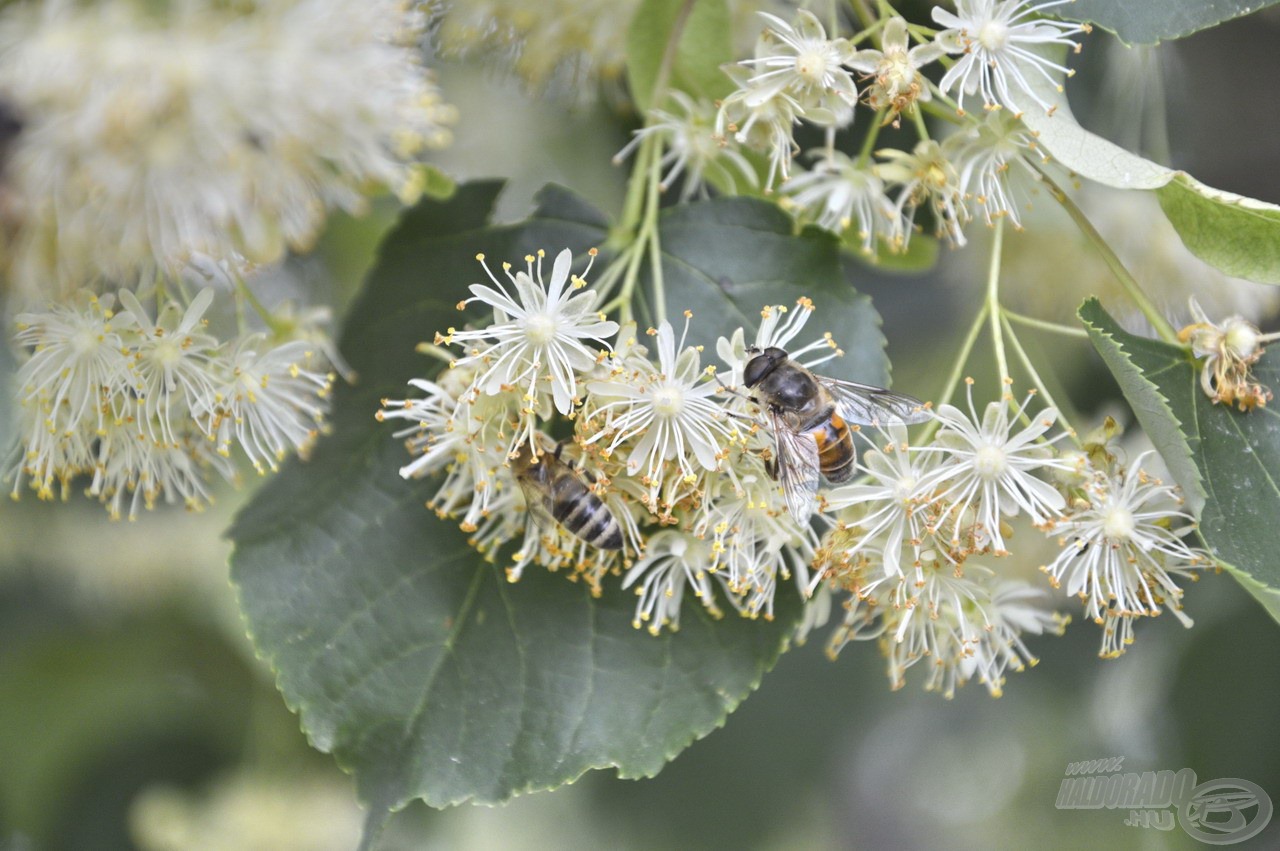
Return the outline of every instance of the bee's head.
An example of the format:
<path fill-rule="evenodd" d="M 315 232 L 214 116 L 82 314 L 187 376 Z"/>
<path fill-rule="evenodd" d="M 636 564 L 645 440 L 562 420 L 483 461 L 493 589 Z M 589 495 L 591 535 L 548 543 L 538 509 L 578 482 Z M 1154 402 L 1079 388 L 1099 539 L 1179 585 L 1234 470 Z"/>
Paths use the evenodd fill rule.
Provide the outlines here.
<path fill-rule="evenodd" d="M 747 348 L 747 353 L 752 356 L 744 368 L 744 385 L 749 388 L 754 386 L 788 359 L 787 351 L 777 347 L 771 347 L 761 350 L 756 347 L 752 346 Z"/>

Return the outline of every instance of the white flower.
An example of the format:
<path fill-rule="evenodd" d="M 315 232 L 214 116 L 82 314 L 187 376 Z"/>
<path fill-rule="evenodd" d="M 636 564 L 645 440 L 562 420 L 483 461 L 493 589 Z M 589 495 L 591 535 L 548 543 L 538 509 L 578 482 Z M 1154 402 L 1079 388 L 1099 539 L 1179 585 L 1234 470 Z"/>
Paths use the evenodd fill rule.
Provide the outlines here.
<path fill-rule="evenodd" d="M 901 185 L 895 205 L 895 214 L 909 221 L 917 208 L 927 205 L 936 219 L 936 232 L 962 248 L 966 243 L 962 228 L 972 218 L 964 202 L 963 190 L 958 173 L 935 140 L 921 140 L 910 153 L 891 148 L 877 153 L 886 161 L 875 166 L 875 173 L 887 183 Z M 912 228 L 905 226 L 900 250 L 905 250 Z"/>
<path fill-rule="evenodd" d="M 666 169 L 660 187 L 664 192 L 683 174 L 680 200 L 684 201 L 706 192 L 705 184 L 710 176 L 728 189 L 735 190 L 739 180 L 753 188 L 759 183 L 754 168 L 732 142 L 717 134 L 713 109 L 706 101 L 695 101 L 682 91 L 674 90 L 668 94 L 676 106 L 670 111 L 656 108 L 649 110 L 647 123 L 614 158 L 616 164 L 633 151 L 645 137 L 659 136 L 666 150 L 660 161 L 660 167 Z"/>
<path fill-rule="evenodd" d="M 1087 616 L 1101 624 L 1110 624 L 1104 632 L 1103 656 L 1118 656 L 1132 637 L 1132 624 L 1115 629 L 1115 620 L 1158 615 L 1166 604 L 1187 627 L 1192 623 L 1181 611 L 1182 590 L 1175 583 L 1174 576 L 1190 577 L 1189 570 L 1210 565 L 1209 555 L 1188 545 L 1183 539 L 1195 529 L 1193 518 L 1180 509 L 1181 502 L 1175 490 L 1148 476 L 1141 468 L 1146 452 L 1124 471 L 1096 477 L 1084 490 L 1088 501 L 1051 526 L 1063 551 L 1044 569 L 1055 586 L 1083 600 Z"/>
<path fill-rule="evenodd" d="M 854 54 L 848 40 L 842 38 L 828 39 L 824 28 L 815 15 L 804 9 L 797 11 L 795 22 L 790 24 L 767 12 L 758 13 L 770 24 L 761 35 L 754 58 L 740 64 L 754 68 L 756 73 L 748 80 L 753 93 L 748 97 L 748 105 L 769 100 L 784 93 L 795 100 L 808 120 L 826 126 L 848 123 L 844 116 L 850 117 L 859 95 L 851 74 L 844 66 Z"/>
<path fill-rule="evenodd" d="M 543 385 L 548 383 L 556 411 L 568 415 L 578 397 L 577 373 L 592 369 L 601 353 L 587 346 L 587 341 L 605 345 L 605 338 L 617 332 L 618 325 L 596 312 L 597 293 L 591 290 L 577 292 L 586 285 L 584 278 L 570 275 L 572 252 L 565 248 L 555 259 L 550 282 L 543 282 L 542 269 L 543 252 L 525 257 L 528 268 L 513 275 L 507 262 L 502 266 L 516 293 L 512 295 L 485 266 L 493 286 L 471 284 L 472 298 L 463 303 L 479 301 L 493 307 L 494 319 L 490 326 L 474 330 L 451 330 L 436 342 L 463 344 L 468 354 L 457 361 L 457 367 L 477 363 L 483 368 L 474 385 L 482 392 L 492 396 L 511 386 L 522 390 L 531 411 L 545 392 Z"/>
<path fill-rule="evenodd" d="M 792 160 L 798 149 L 793 137 L 793 129 L 800 119 L 802 108 L 795 98 L 783 91 L 776 91 L 766 97 L 751 84 L 749 71 L 739 67 L 725 67 L 725 71 L 738 88 L 722 101 L 716 117 L 715 134 L 721 139 L 732 133 L 735 141 L 751 149 L 768 154 L 769 168 L 764 187 L 766 192 L 771 191 L 776 179 L 787 180 Z"/>
<path fill-rule="evenodd" d="M 203 328 L 203 316 L 213 299 L 213 289 L 203 289 L 192 301 L 185 311 L 174 302 L 166 302 L 154 323 L 133 292 L 122 290 L 119 295 L 121 302 L 132 315 L 137 337 L 132 349 L 133 387 L 138 414 L 138 428 L 152 441 L 173 445 L 190 429 L 193 410 L 210 411 L 225 366 L 219 354 L 217 338 L 196 329 Z"/>
<path fill-rule="evenodd" d="M 462 529 L 475 533 L 486 517 L 504 518 L 512 522 L 492 521 L 478 539 L 494 546 L 512 536 L 519 505 L 501 502 L 499 482 L 510 452 L 509 424 L 517 420 L 523 403 L 519 393 L 511 392 L 488 396 L 473 388 L 476 366 L 456 368 L 456 360 L 434 381 L 411 379 L 409 384 L 426 395 L 416 399 L 382 400 L 382 409 L 375 413 L 377 420 L 403 419 L 412 424 L 392 435 L 403 439 L 410 454 L 418 457 L 398 471 L 403 478 L 422 478 L 444 470 L 446 474 L 429 504 L 443 518 L 463 511 Z M 505 505 L 509 512 L 498 510 Z"/>
<path fill-rule="evenodd" d="M 967 564 L 962 574 L 946 562 L 929 564 L 892 586 L 883 586 L 872 595 L 853 595 L 846 604 L 847 612 L 842 626 L 833 633 L 827 651 L 833 657 L 852 640 L 878 639 L 887 661 L 887 672 L 893 689 L 905 684 L 905 671 L 921 661 L 928 667 L 924 687 L 950 699 L 958 688 L 976 676 L 994 697 L 1001 696 L 1007 670 L 1020 671 L 1036 662 L 1022 638 L 1023 634 L 1061 633 L 1068 620 L 1040 606 L 1045 593 L 1026 584 L 1000 580 L 995 572 L 980 565 Z"/>
<path fill-rule="evenodd" d="M 1058 515 L 1066 503 L 1058 489 L 1032 474 L 1037 470 L 1072 469 L 1075 462 L 1055 457 L 1052 443 L 1067 435 L 1066 431 L 1046 441 L 1041 439 L 1057 420 L 1058 412 L 1050 407 L 1031 415 L 1029 424 L 1016 434 L 1012 433 L 1013 422 L 1024 415 L 1032 398 L 1030 394 L 1019 408 L 1012 410 L 1007 398 L 987 405 L 980 424 L 974 410 L 970 385 L 970 416 L 951 405 L 941 405 L 935 415 L 942 425 L 933 445 L 920 451 L 941 453 L 945 459 L 927 480 L 936 500 L 950 502 L 938 520 L 940 527 L 948 515 L 953 516 L 951 544 L 961 545 L 961 524 L 971 513 L 975 524 L 972 537 L 977 549 L 988 540 L 998 555 L 1007 553 L 1000 520 L 1024 510 L 1034 523 L 1043 523 Z"/>
<path fill-rule="evenodd" d="M 670 464 L 682 482 L 690 485 L 698 479 L 698 470 L 716 470 L 734 430 L 717 396 L 723 389 L 701 366 L 699 350 L 684 346 L 683 337 L 677 345 L 670 322 L 663 321 L 656 331 L 658 364 L 640 360 L 635 368 L 623 367 L 622 374 L 611 380 L 590 382 L 589 391 L 604 399 L 592 416 L 604 418 L 603 428 L 586 441 L 592 443 L 608 438 L 605 451 L 610 454 L 626 445 L 626 474 L 641 477 L 648 488 L 650 500 L 656 499 Z"/>
<path fill-rule="evenodd" d="M 893 17 L 884 27 L 881 40 L 882 50 L 865 49 L 855 52 L 847 63 L 852 68 L 870 76 L 874 81 L 865 94 L 868 105 L 877 110 L 890 109 L 890 118 L 896 121 L 899 114 L 908 109 L 917 101 L 929 101 L 932 95 L 918 69 L 938 59 L 944 52 L 941 46 L 931 42 L 911 48 L 906 21 L 899 17 Z"/>
<path fill-rule="evenodd" d="M 46 312 L 20 314 L 17 318 L 18 329 L 16 343 L 33 348 L 31 356 L 19 369 L 17 380 L 21 405 L 37 405 L 50 433 L 65 435 L 77 431 L 83 422 L 92 430 L 102 430 L 112 419 L 120 419 L 129 402 L 126 394 L 130 367 L 124 336 L 130 331 L 134 320 L 131 314 L 116 315 L 112 309 L 114 298 L 102 300 L 83 290 L 65 303 L 51 305 Z"/>
<path fill-rule="evenodd" d="M 1038 181 L 1041 177 L 1028 160 L 1033 154 L 1042 165 L 1048 158 L 1039 153 L 1034 135 L 1018 119 L 1003 111 L 990 113 L 983 123 L 951 136 L 944 142 L 943 149 L 958 171 L 958 182 L 965 197 L 975 201 L 987 224 L 993 224 L 997 218 L 1007 215 L 1017 229 L 1022 227 L 1013 181 Z M 1019 168 L 1016 174 L 1012 172 L 1011 165 Z"/>
<path fill-rule="evenodd" d="M 29 295 L 57 286 L 64 291 L 101 275 L 118 282 L 177 272 L 197 252 L 219 260 L 264 261 L 312 244 L 330 207 L 360 211 L 370 183 L 413 193 L 412 154 L 425 143 L 439 143 L 450 110 L 440 106 L 435 84 L 420 64 L 414 41 L 423 17 L 398 0 L 295 0 L 242 4 L 200 0 L 154 6 L 123 0 L 92 3 L 55 0 L 41 4 L 9 4 L 0 17 L 0 89 L 24 122 L 10 148 L 5 178 L 18 223 L 6 247 L 8 271 L 19 290 Z"/>
<path fill-rule="evenodd" d="M 638 628 L 647 623 L 650 634 L 658 635 L 664 626 L 674 631 L 678 629 L 681 604 L 686 590 L 690 591 L 715 618 L 723 615 L 716 602 L 712 575 L 707 570 L 710 554 L 710 545 L 698 538 L 674 529 L 665 529 L 651 535 L 645 554 L 627 572 L 622 585 L 624 589 L 636 586 L 638 601 L 633 625 Z"/>
<path fill-rule="evenodd" d="M 914 561 L 919 560 L 929 521 L 928 510 L 932 502 L 931 475 L 940 460 L 938 454 L 924 453 L 908 445 L 905 425 L 894 424 L 884 429 L 887 441 L 883 449 L 865 452 L 857 468 L 865 475 L 854 482 L 831 489 L 826 498 L 829 514 L 852 508 L 856 513 L 840 517 L 840 522 L 852 530 L 852 544 L 841 548 L 840 559 L 852 561 L 861 551 L 879 555 L 886 578 L 902 575 L 901 557 L 904 547 L 911 547 Z M 820 572 L 813 580 L 814 586 L 823 578 Z"/>
<path fill-rule="evenodd" d="M 793 176 L 783 188 L 788 205 L 798 207 L 800 215 L 827 230 L 840 234 L 854 225 L 860 238 L 863 254 L 873 254 L 877 236 L 892 246 L 901 244 L 906 226 L 900 211 L 887 197 L 883 181 L 868 167 L 861 167 L 851 158 L 838 150 L 823 154 L 810 171 Z"/>
<path fill-rule="evenodd" d="M 742 453 L 725 475 L 717 476 L 708 482 L 708 495 L 693 527 L 696 535 L 711 541 L 711 561 L 708 569 L 716 573 L 739 610 L 752 617 L 763 614 L 766 619 L 772 619 L 779 579 L 789 579 L 793 573 L 801 578 L 801 591 L 809 584 L 807 563 L 816 547 L 812 527 L 802 527 L 791 519 L 777 483 L 768 476 L 758 454 Z"/>
<path fill-rule="evenodd" d="M 828 331 L 819 338 L 801 347 L 790 348 L 789 344 L 801 333 L 815 309 L 814 302 L 807 297 L 800 297 L 793 308 L 783 305 L 768 305 L 761 310 L 761 320 L 751 347 L 761 351 L 773 347 L 785 349 L 791 359 L 809 369 L 844 354 Z M 731 385 L 735 387 L 743 383 L 745 366 L 754 355 L 748 351 L 744 332 L 739 327 L 730 338 L 719 338 L 717 342 L 717 354 L 731 370 Z M 815 351 L 822 352 L 820 357 L 807 357 Z"/>
<path fill-rule="evenodd" d="M 215 462 L 204 436 L 189 431 L 179 442 L 165 443 L 140 438 L 135 428 L 115 423 L 99 435 L 96 461 L 88 494 L 100 499 L 113 519 L 119 519 L 127 502 L 129 520 L 135 520 L 141 507 L 151 511 L 160 496 L 168 503 L 180 501 L 189 509 L 199 509 L 211 500 L 203 468 Z M 223 459 L 217 466 L 229 480 L 235 476 L 229 461 Z"/>
<path fill-rule="evenodd" d="M 249 334 L 237 343 L 231 356 L 230 375 L 218 389 L 207 410 L 194 412 L 198 418 L 208 416 L 210 436 L 216 440 L 218 454 L 228 456 L 234 438 L 259 474 L 264 474 L 264 462 L 273 472 L 290 451 L 306 452 L 324 425 L 332 376 L 316 369 L 321 360 L 306 341 L 294 341 L 270 348 L 263 334 Z"/>
<path fill-rule="evenodd" d="M 956 14 L 935 6 L 932 19 L 946 29 L 938 34 L 937 41 L 948 53 L 963 55 L 942 78 L 939 88 L 946 93 L 957 86 L 960 90 L 958 101 L 963 110 L 964 96 L 979 93 L 988 108 L 1008 107 L 1016 113 L 1022 112 L 1017 99 L 1024 97 L 1050 112 L 1050 105 L 1036 94 L 1027 78 L 1028 74 L 1040 74 L 1062 91 L 1054 71 L 1071 77 L 1073 71 L 1045 57 L 1040 49 L 1048 45 L 1066 45 L 1078 52 L 1081 47 L 1067 36 L 1091 31 L 1087 25 L 1034 17 L 1039 13 L 1072 0 L 1051 0 L 1031 6 L 1028 0 L 956 0 Z"/>

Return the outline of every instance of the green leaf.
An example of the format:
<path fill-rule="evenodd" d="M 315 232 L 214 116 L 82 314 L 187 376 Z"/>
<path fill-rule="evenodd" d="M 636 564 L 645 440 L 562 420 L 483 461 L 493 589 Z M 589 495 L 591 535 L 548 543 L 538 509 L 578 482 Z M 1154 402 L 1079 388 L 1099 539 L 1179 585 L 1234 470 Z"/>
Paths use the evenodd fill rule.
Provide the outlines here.
<path fill-rule="evenodd" d="M 1036 135 L 1036 143 L 1055 160 L 1076 174 L 1104 185 L 1125 189 L 1156 189 L 1167 183 L 1175 175 L 1172 170 L 1131 152 L 1083 128 L 1074 117 L 1065 93 L 1062 75 L 1026 74 L 1026 81 L 1039 99 L 1051 107 L 1050 112 L 1020 91 L 1014 90 L 1014 103 L 1021 113 L 1022 122 Z M 1065 54 L 1062 49 L 1045 51 L 1055 62 L 1062 63 Z"/>
<path fill-rule="evenodd" d="M 678 89 L 709 101 L 722 97 L 730 91 L 730 81 L 719 67 L 733 60 L 732 30 L 727 3 L 721 0 L 644 0 L 637 9 L 629 27 L 627 39 L 627 71 L 632 95 L 641 113 L 657 105 L 652 100 L 660 69 L 673 33 L 680 29 L 666 88 Z"/>
<path fill-rule="evenodd" d="M 1262 283 L 1280 283 L 1280 206 L 1210 188 L 1181 171 L 1175 171 L 1127 151 L 1079 126 L 1064 95 L 1044 75 L 1028 75 L 1028 79 L 1039 96 L 1054 107 L 1052 114 L 1024 97 L 1017 104 L 1023 110 L 1022 121 L 1037 135 L 1037 142 L 1055 161 L 1081 176 L 1114 188 L 1155 190 L 1164 212 L 1190 251 L 1224 273 Z"/>
<path fill-rule="evenodd" d="M 1179 174 L 1156 193 L 1164 212 L 1192 253 L 1227 274 L 1261 283 L 1280 284 L 1280 206 L 1210 188 L 1183 173 Z"/>
<path fill-rule="evenodd" d="M 1054 9 L 1055 15 L 1066 19 L 1093 23 L 1114 33 L 1127 44 L 1156 44 L 1163 40 L 1180 38 L 1275 4 L 1279 0 L 1139 0 L 1075 0 L 1071 4 Z"/>
<path fill-rule="evenodd" d="M 626 778 L 652 775 L 691 742 L 718 727 L 776 660 L 801 613 L 797 594 L 780 594 L 774 622 L 710 618 L 699 605 L 685 605 L 679 632 L 655 637 L 632 628 L 635 598 L 610 582 L 598 600 L 581 584 L 536 569 L 509 585 L 500 564 L 483 563 L 453 523 L 439 520 L 423 506 L 437 483 L 402 480 L 396 473 L 408 457 L 389 427 L 374 420 L 381 397 L 403 398 L 408 379 L 432 372 L 432 361 L 414 353 L 414 345 L 461 321 L 455 306 L 468 284 L 483 279 L 476 252 L 488 254 L 491 265 L 545 248 L 550 254 L 567 245 L 580 254 L 605 241 L 608 222 L 565 189 L 547 188 L 532 219 L 514 226 L 487 223 L 499 184 L 463 184 L 448 202 L 425 201 L 408 212 L 381 248 L 379 260 L 349 316 L 340 346 L 362 381 L 336 389 L 331 433 L 320 441 L 308 463 L 293 463 L 265 485 L 233 525 L 232 574 L 253 641 L 313 744 L 355 775 L 360 796 L 375 809 L 397 808 L 418 797 L 437 807 L 466 801 L 493 802 L 572 781 L 588 769 L 613 766 Z M 664 284 L 673 324 L 687 306 L 697 313 L 690 335 L 707 344 L 742 321 L 754 326 L 763 303 L 791 300 L 802 291 L 822 300 L 826 328 L 855 334 L 842 367 L 850 377 L 881 381 L 887 374 L 876 314 L 840 277 L 835 239 L 814 234 L 793 237 L 787 217 L 765 202 L 732 199 L 677 208 L 662 218 Z"/>
<path fill-rule="evenodd" d="M 1177 428 L 1194 464 L 1204 495 L 1198 514 L 1201 535 L 1213 554 L 1280 622 L 1280 526 L 1275 519 L 1280 516 L 1280 411 L 1264 406 L 1246 414 L 1228 406 L 1213 404 L 1200 388 L 1200 365 L 1185 348 L 1132 335 L 1122 330 L 1093 298 L 1083 305 L 1079 314 L 1139 418 L 1180 483 L 1186 474 L 1177 443 L 1169 438 L 1170 428 Z M 1254 367 L 1254 377 L 1266 386 L 1280 389 L 1280 353 L 1271 350 Z M 1153 392 L 1167 404 L 1154 404 Z M 1175 443 L 1172 450 L 1160 443 Z M 1135 374 L 1150 386 L 1144 388 Z"/>

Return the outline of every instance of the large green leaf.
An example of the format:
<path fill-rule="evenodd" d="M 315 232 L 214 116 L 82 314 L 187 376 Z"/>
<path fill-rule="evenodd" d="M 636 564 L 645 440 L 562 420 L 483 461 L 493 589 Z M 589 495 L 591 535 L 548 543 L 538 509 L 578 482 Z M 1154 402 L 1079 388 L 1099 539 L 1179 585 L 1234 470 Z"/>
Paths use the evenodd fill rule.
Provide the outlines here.
<path fill-rule="evenodd" d="M 1205 498 L 1199 511 L 1200 533 L 1216 558 L 1280 621 L 1280 526 L 1276 522 L 1280 515 L 1280 411 L 1265 406 L 1245 414 L 1231 407 L 1213 403 L 1202 391 L 1199 382 L 1200 366 L 1185 348 L 1126 333 L 1093 298 L 1081 307 L 1080 316 L 1145 428 L 1180 482 L 1187 475 L 1181 454 L 1184 446 L 1194 462 Z M 1253 367 L 1257 380 L 1270 387 L 1280 389 L 1280 353 L 1269 352 Z M 1172 428 L 1181 433 L 1181 442 L 1170 437 Z"/>
<path fill-rule="evenodd" d="M 564 190 L 545 189 L 534 217 L 515 226 L 489 225 L 497 183 L 464 184 L 448 202 L 425 201 L 407 214 L 382 247 L 377 264 L 348 319 L 341 346 L 362 380 L 335 393 L 332 433 L 320 441 L 309 463 L 291 463 L 242 511 L 233 528 L 232 574 L 254 643 L 314 745 L 355 775 L 360 795 L 377 812 L 421 797 L 436 807 L 469 800 L 490 802 L 572 781 L 589 768 L 614 766 L 623 777 L 650 776 L 688 744 L 719 726 L 774 662 L 800 612 L 797 595 L 782 593 L 773 623 L 732 617 L 715 622 L 697 605 L 686 605 L 679 632 L 655 637 L 632 627 L 635 597 L 610 584 L 598 601 L 579 583 L 532 569 L 515 585 L 469 549 L 462 533 L 424 508 L 434 483 L 402 481 L 395 471 L 407 461 L 403 446 L 373 415 L 382 397 L 403 398 L 407 379 L 429 372 L 430 361 L 412 350 L 442 327 L 461 324 L 455 305 L 468 284 L 482 277 L 474 255 L 483 251 L 495 262 L 568 246 L 580 254 L 604 242 L 607 222 Z M 697 312 L 691 336 L 707 343 L 741 321 L 753 322 L 762 303 L 792 298 L 794 275 L 811 283 L 806 289 L 860 336 L 847 342 L 849 368 L 870 381 L 885 373 L 875 312 L 839 278 L 836 243 L 816 235 L 790 236 L 790 223 L 769 204 L 741 199 L 689 206 L 664 218 L 665 294 L 674 323 L 686 306 Z"/>
<path fill-rule="evenodd" d="M 1155 44 L 1163 40 L 1180 38 L 1275 4 L 1279 0 L 1074 0 L 1074 2 L 1055 8 L 1054 13 L 1066 19 L 1091 22 L 1114 33 L 1127 44 Z"/>
<path fill-rule="evenodd" d="M 629 26 L 627 41 L 627 72 L 632 95 L 641 113 L 658 104 L 652 101 L 662 63 L 673 35 L 677 38 L 665 85 L 708 100 L 714 100 L 727 94 L 731 87 L 729 79 L 720 69 L 720 65 L 733 61 L 732 31 L 727 4 L 724 0 L 644 0 L 639 5 Z"/>

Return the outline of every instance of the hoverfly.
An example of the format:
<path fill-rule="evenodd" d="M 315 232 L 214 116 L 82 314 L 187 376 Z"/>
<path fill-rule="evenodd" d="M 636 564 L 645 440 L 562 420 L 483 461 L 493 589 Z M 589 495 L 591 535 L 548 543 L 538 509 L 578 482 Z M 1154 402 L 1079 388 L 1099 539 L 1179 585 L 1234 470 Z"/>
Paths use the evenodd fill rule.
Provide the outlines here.
<path fill-rule="evenodd" d="M 768 412 L 776 442 L 775 477 L 780 479 L 788 509 L 798 523 L 806 523 L 813 514 L 821 476 L 834 485 L 847 481 L 855 473 L 856 452 L 851 425 L 879 425 L 919 423 L 928 417 L 920 400 L 882 388 L 820 376 L 790 359 L 786 351 L 776 346 L 762 349 L 752 346 L 746 350 L 751 357 L 744 369 L 744 385 L 760 394 L 757 400 Z"/>
<path fill-rule="evenodd" d="M 542 522 L 558 523 L 587 544 L 603 550 L 620 550 L 623 546 L 622 528 L 610 509 L 590 487 L 581 473 L 561 457 L 561 446 L 557 445 L 553 452 L 543 452 L 536 456 L 528 444 L 524 444 L 511 460 L 511 467 L 531 513 Z"/>

